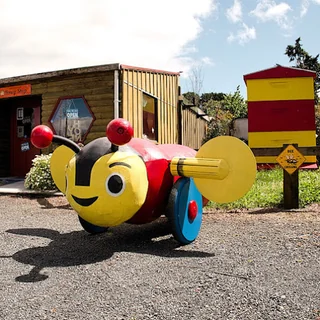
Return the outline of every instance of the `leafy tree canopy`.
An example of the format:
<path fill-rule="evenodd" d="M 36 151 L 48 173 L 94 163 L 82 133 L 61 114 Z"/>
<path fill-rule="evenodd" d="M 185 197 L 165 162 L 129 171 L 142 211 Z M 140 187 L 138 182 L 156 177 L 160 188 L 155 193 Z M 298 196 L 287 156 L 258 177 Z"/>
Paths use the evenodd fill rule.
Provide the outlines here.
<path fill-rule="evenodd" d="M 197 93 L 193 92 L 187 92 L 183 94 L 184 98 L 191 103 L 195 105 L 198 105 L 200 98 L 200 97 Z"/>
<path fill-rule="evenodd" d="M 210 93 L 203 93 L 200 98 L 202 102 L 205 102 L 203 103 L 210 101 L 208 100 L 220 101 L 224 100 L 224 98 L 225 94 L 221 92 L 220 93 L 216 93 L 212 92 Z"/>
<path fill-rule="evenodd" d="M 213 93 L 207 94 L 215 98 L 217 97 L 221 100 L 210 99 L 207 101 L 203 101 L 202 106 L 203 110 L 212 118 L 208 126 L 207 135 L 204 140 L 204 142 L 214 137 L 222 135 L 229 135 L 230 127 L 232 123 L 235 119 L 243 117 L 247 117 L 247 104 L 240 92 L 240 86 L 238 86 L 235 92 L 227 94 L 222 94 L 223 98 L 222 100 L 219 92 L 217 95 L 211 94 Z"/>
<path fill-rule="evenodd" d="M 240 86 L 238 85 L 235 92 L 233 93 L 225 94 L 224 96 L 223 103 L 225 110 L 229 111 L 233 116 L 233 118 L 242 118 L 247 117 L 247 104 L 240 92 Z"/>
<path fill-rule="evenodd" d="M 316 72 L 316 77 L 314 85 L 315 85 L 315 99 L 317 104 L 319 99 L 318 95 L 320 87 L 320 64 L 318 61 L 319 54 L 314 57 L 309 54 L 308 52 L 303 49 L 301 42 L 301 38 L 300 37 L 295 41 L 295 45 L 288 45 L 286 49 L 285 53 L 289 58 L 290 62 L 294 61 L 295 63 L 295 67 L 297 67 L 303 69 L 311 70 Z"/>

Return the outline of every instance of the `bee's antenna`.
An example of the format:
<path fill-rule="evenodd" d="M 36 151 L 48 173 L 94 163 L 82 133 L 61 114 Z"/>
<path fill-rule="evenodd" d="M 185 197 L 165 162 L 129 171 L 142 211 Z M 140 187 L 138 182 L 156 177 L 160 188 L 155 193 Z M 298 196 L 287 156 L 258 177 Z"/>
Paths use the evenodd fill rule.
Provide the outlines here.
<path fill-rule="evenodd" d="M 78 153 L 81 149 L 77 144 L 69 139 L 66 138 L 58 135 L 54 135 L 52 131 L 48 126 L 42 125 L 38 125 L 32 130 L 31 135 L 31 143 L 36 147 L 40 149 L 43 149 L 48 147 L 52 142 L 57 143 L 64 145 L 72 150 L 76 153 Z"/>
<path fill-rule="evenodd" d="M 108 125 L 106 129 L 106 135 L 109 140 L 112 144 L 111 149 L 114 152 L 118 150 L 118 147 L 123 145 L 127 143 L 132 139 L 133 135 L 133 129 L 130 123 L 126 120 L 121 118 L 117 118 L 117 119 L 112 120 Z"/>

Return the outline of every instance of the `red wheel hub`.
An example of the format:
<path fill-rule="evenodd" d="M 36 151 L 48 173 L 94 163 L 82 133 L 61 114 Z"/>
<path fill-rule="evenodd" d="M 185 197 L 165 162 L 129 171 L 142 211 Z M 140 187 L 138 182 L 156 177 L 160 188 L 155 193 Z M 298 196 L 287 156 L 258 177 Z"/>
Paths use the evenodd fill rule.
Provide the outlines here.
<path fill-rule="evenodd" d="M 196 218 L 198 211 L 198 206 L 196 202 L 197 201 L 192 200 L 189 202 L 188 209 L 188 218 L 192 221 Z"/>

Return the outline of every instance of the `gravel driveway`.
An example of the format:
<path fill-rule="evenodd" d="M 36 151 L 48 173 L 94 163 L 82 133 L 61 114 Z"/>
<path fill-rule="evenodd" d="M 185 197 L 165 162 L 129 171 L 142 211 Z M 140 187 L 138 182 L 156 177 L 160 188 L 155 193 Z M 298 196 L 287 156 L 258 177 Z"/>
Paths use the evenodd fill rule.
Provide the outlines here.
<path fill-rule="evenodd" d="M 254 211 L 247 213 L 211 213 L 205 215 L 200 235 L 193 244 L 181 247 L 173 240 L 165 220 L 161 219 L 149 225 L 139 226 L 123 225 L 112 229 L 106 234 L 91 236 L 82 231 L 75 213 L 66 204 L 63 198 L 47 198 L 33 199 L 1 195 L 0 200 L 0 266 L 1 270 L 0 319 L 10 320 L 25 319 L 127 319 L 131 320 L 150 319 L 300 319 L 320 320 L 320 214 L 317 206 L 310 207 L 308 212 L 301 211 L 279 212 Z"/>

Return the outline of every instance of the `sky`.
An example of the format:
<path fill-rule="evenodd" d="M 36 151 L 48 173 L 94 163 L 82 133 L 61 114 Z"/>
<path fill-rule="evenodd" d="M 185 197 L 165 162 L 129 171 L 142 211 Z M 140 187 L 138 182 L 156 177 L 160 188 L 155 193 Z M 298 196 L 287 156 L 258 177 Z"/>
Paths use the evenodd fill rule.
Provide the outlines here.
<path fill-rule="evenodd" d="M 287 45 L 293 45 L 299 36 L 304 49 L 310 54 L 316 56 L 320 51 L 320 38 L 318 34 L 320 27 L 320 0 L 287 0 L 282 1 L 264 0 L 141 0 L 57 0 L 53 1 L 35 0 L 0 0 L 0 78 L 51 71 L 113 63 L 119 63 L 142 67 L 172 71 L 181 71 L 180 83 L 183 92 L 191 91 L 194 85 L 194 74 L 203 81 L 198 93 L 213 92 L 233 93 L 239 84 L 242 95 L 246 98 L 247 93 L 243 75 L 278 65 L 288 66 L 293 65 L 284 53 Z"/>

